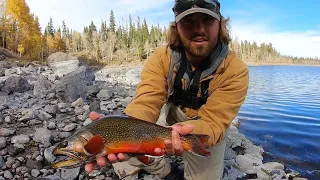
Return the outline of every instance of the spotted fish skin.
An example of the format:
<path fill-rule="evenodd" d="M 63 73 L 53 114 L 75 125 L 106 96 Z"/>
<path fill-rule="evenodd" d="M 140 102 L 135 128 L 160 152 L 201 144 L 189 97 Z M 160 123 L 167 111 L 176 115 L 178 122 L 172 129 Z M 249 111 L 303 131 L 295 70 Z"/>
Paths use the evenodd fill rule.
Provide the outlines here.
<path fill-rule="evenodd" d="M 125 117 L 117 118 L 119 117 L 110 117 L 106 118 L 103 118 L 95 121 L 90 124 L 85 128 L 94 134 L 100 134 L 104 139 L 106 143 L 119 143 L 125 141 L 134 142 L 149 141 L 161 139 L 166 138 L 171 138 L 171 129 L 154 124 L 146 121 L 138 120 L 133 118 Z"/>
<path fill-rule="evenodd" d="M 108 117 L 104 117 L 94 121 L 81 129 L 74 134 L 63 141 L 56 146 L 53 151 L 53 155 L 64 155 L 69 157 L 69 159 L 63 161 L 63 160 L 53 163 L 53 167 L 57 168 L 62 167 L 71 166 L 75 167 L 80 164 L 102 154 L 109 154 L 126 153 L 132 155 L 145 155 L 160 156 L 165 155 L 165 146 L 164 141 L 167 139 L 171 139 L 172 131 L 172 127 L 165 127 L 149 122 L 125 116 L 110 116 Z M 205 146 L 209 138 L 209 135 L 197 134 L 189 134 L 187 135 L 181 135 L 181 143 L 184 150 L 189 151 L 201 156 L 210 156 L 210 152 L 205 150 Z M 163 150 L 160 152 L 155 152 L 156 147 Z"/>
<path fill-rule="evenodd" d="M 123 117 L 112 116 L 108 117 L 102 118 L 93 122 L 86 127 L 85 128 L 86 130 L 91 132 L 95 135 L 100 135 L 104 140 L 105 147 L 110 150 L 106 153 L 119 153 L 111 149 L 113 148 L 122 151 L 126 152 L 126 147 L 129 154 L 130 153 L 145 154 L 154 155 L 164 155 L 154 153 L 154 148 L 165 148 L 164 140 L 171 139 L 172 129 L 169 127 L 165 127 L 149 122 L 125 116 Z M 209 138 L 207 135 L 194 135 L 190 134 L 190 135 L 181 136 L 182 144 L 185 150 L 193 151 L 195 153 L 201 156 L 209 156 L 208 152 L 203 149 Z M 136 150 L 133 148 L 138 148 Z M 123 146 L 124 148 L 120 147 Z"/>

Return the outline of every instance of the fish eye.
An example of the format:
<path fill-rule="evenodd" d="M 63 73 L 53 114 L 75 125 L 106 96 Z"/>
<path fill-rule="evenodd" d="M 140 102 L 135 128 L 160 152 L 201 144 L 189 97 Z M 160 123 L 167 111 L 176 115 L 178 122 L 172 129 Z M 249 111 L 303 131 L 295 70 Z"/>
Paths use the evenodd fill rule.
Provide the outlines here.
<path fill-rule="evenodd" d="M 68 143 L 67 141 L 63 141 L 61 144 L 62 149 L 63 148 L 67 147 Z"/>

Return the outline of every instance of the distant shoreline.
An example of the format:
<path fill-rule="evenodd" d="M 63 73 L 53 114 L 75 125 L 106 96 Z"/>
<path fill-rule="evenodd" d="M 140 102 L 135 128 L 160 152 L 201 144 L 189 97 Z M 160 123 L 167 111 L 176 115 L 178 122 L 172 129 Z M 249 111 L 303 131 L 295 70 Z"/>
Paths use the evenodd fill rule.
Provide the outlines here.
<path fill-rule="evenodd" d="M 244 63 L 248 66 L 320 66 L 320 64 L 300 64 L 284 63 L 267 63 L 251 62 L 246 62 Z"/>
<path fill-rule="evenodd" d="M 250 66 L 254 67 L 252 66 L 319 66 L 320 68 L 320 64 L 299 64 L 281 63 L 265 63 L 249 62 L 245 62 L 246 65 L 250 67 Z M 139 67 L 143 67 L 145 61 L 141 62 L 136 62 L 120 64 L 109 64 L 104 66 L 104 67 L 111 68 L 122 68 Z"/>

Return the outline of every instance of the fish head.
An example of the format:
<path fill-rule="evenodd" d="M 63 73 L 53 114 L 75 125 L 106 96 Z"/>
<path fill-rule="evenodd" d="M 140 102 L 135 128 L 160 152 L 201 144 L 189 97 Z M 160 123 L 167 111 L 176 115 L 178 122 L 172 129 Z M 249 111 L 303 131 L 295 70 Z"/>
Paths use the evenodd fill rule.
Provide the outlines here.
<path fill-rule="evenodd" d="M 78 133 L 75 135 L 65 139 L 65 140 L 60 143 L 52 150 L 52 154 L 56 157 L 54 162 L 52 163 L 52 167 L 55 168 L 72 168 L 77 167 L 93 160 L 94 160 L 95 155 L 102 151 L 103 139 L 101 141 L 101 136 L 96 136 L 92 133 L 87 131 L 86 132 L 82 132 Z"/>

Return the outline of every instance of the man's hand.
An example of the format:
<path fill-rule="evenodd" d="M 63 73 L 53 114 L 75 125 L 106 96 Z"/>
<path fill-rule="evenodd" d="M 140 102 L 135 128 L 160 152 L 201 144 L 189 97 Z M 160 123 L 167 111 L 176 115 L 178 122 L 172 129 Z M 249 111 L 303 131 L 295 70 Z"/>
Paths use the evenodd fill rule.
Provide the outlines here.
<path fill-rule="evenodd" d="M 192 125 L 180 125 L 176 124 L 171 126 L 172 130 L 172 137 L 171 141 L 170 139 L 165 140 L 165 153 L 168 155 L 174 155 L 178 156 L 182 155 L 183 151 L 183 148 L 181 142 L 180 135 L 186 135 L 192 132 L 194 128 Z M 156 147 L 155 152 L 161 152 L 161 149 Z"/>
<path fill-rule="evenodd" d="M 97 163 L 100 166 L 105 166 L 110 163 L 115 163 L 121 161 L 125 161 L 129 159 L 129 156 L 126 154 L 120 153 L 118 154 L 110 154 L 106 157 L 97 157 L 96 159 L 96 163 L 89 163 L 85 165 L 85 169 L 88 173 L 92 171 L 95 167 Z M 99 119 L 101 116 L 101 115 L 95 112 L 91 112 L 89 115 L 89 118 L 94 121 L 95 120 Z"/>

